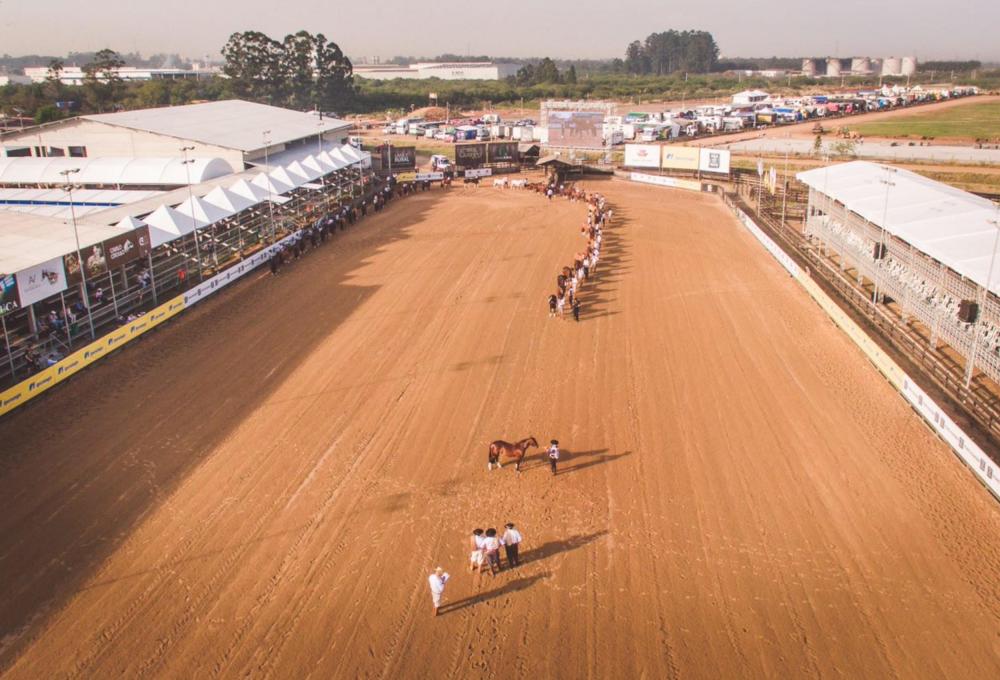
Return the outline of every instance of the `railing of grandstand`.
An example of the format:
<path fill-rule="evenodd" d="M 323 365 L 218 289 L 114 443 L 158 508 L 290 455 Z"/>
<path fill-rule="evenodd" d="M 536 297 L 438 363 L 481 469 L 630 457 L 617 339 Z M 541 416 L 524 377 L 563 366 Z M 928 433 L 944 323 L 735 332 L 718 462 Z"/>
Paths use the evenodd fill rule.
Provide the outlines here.
<path fill-rule="evenodd" d="M 858 267 L 867 268 L 869 278 L 874 271 L 874 250 L 879 234 L 862 220 L 854 236 L 869 238 L 870 250 L 858 248 L 856 241 L 849 241 L 841 230 L 828 226 L 828 215 L 846 220 L 849 215 L 842 207 L 826 203 L 817 195 L 808 196 L 801 228 L 792 221 L 781 222 L 779 207 L 765 199 L 760 213 L 756 213 L 757 193 L 753 180 L 736 183 L 735 192 L 722 194 L 728 204 L 755 215 L 758 224 L 785 245 L 786 251 L 815 273 L 814 280 L 828 284 L 857 312 L 865 316 L 896 349 L 924 370 L 925 375 L 964 409 L 981 427 L 1000 436 L 1000 398 L 990 386 L 974 383 L 967 387 L 963 367 L 938 349 L 937 341 L 951 337 L 958 346 L 970 347 L 973 332 L 983 333 L 975 365 L 993 379 L 1000 374 L 1000 300 L 991 295 L 987 299 L 974 326 L 960 323 L 949 306 L 933 305 L 920 298 L 910 283 L 904 286 L 892 280 L 912 281 L 904 276 L 885 276 L 886 290 L 894 305 L 872 304 L 870 291 L 857 281 Z M 974 299 L 975 286 L 946 267 L 898 241 L 887 241 L 887 260 L 906 267 L 911 275 L 934 286 L 934 290 L 958 299 Z M 925 324 L 924 332 L 920 332 L 902 312 L 904 302 L 913 317 Z M 934 332 L 925 318 L 937 323 L 938 337 L 930 343 L 928 333 Z"/>
<path fill-rule="evenodd" d="M 88 292 L 95 327 L 99 336 L 118 326 L 130 315 L 138 315 L 198 282 L 199 269 L 205 278 L 236 264 L 269 243 L 272 235 L 266 208 L 260 204 L 199 230 L 201 258 L 199 263 L 192 233 L 156 248 L 149 258 L 135 261 L 88 281 Z M 63 357 L 73 349 L 91 341 L 79 286 L 72 287 L 61 294 L 5 316 L 6 337 L 0 352 L 8 353 L 0 363 L 0 387 L 10 386 L 44 367 L 47 359 Z M 310 224 L 333 207 L 357 202 L 360 198 L 359 184 L 363 174 L 357 169 L 330 174 L 324 178 L 321 190 L 300 188 L 287 195 L 290 200 L 274 209 L 275 239 Z M 72 312 L 76 307 L 75 318 L 67 325 L 61 321 L 64 310 Z M 60 320 L 55 326 L 45 323 L 50 311 L 55 311 Z M 152 274 L 148 286 L 141 285 L 140 276 L 148 268 Z M 368 194 L 375 188 L 368 184 Z M 96 300 L 98 288 L 102 299 Z"/>

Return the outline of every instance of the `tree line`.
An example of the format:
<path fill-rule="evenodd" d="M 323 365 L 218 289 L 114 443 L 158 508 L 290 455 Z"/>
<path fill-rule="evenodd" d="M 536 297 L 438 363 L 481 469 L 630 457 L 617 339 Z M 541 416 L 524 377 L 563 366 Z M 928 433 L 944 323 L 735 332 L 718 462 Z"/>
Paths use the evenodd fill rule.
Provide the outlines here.
<path fill-rule="evenodd" d="M 691 73 L 709 73 L 716 70 L 719 57 L 719 49 L 711 33 L 704 31 L 687 30 L 683 31 L 670 30 L 663 32 L 650 34 L 644 41 L 634 41 L 627 46 L 624 61 L 625 68 L 628 73 L 643 75 L 667 75 L 680 72 Z"/>
<path fill-rule="evenodd" d="M 353 65 L 337 44 L 327 40 L 323 34 L 312 35 L 304 29 L 279 41 L 259 31 L 233 32 L 221 52 L 225 60 L 223 71 L 232 81 L 232 90 L 239 98 L 302 110 L 310 108 L 329 111 L 346 109 L 354 95 Z"/>

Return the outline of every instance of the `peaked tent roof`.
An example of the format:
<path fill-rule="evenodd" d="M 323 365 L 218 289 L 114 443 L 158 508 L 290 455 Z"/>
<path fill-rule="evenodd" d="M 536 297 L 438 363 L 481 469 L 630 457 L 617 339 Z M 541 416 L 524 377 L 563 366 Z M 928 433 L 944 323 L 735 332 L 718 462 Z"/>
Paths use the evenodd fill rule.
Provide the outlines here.
<path fill-rule="evenodd" d="M 298 178 L 290 174 L 288 170 L 284 167 L 277 167 L 270 171 L 270 177 L 274 180 L 286 184 L 293 188 L 300 186 L 307 181 L 303 178 Z"/>
<path fill-rule="evenodd" d="M 161 244 L 175 239 L 208 225 L 207 223 L 183 214 L 168 206 L 162 205 L 142 220 L 150 227 L 152 245 L 155 247 Z"/>
<path fill-rule="evenodd" d="M 289 174 L 303 178 L 307 182 L 314 180 L 326 173 L 324 172 L 315 170 L 297 161 L 294 161 L 285 167 Z"/>
<path fill-rule="evenodd" d="M 989 200 L 902 169 L 864 161 L 856 161 L 810 170 L 796 174 L 798 179 L 816 191 L 829 196 L 866 220 L 912 245 L 967 278 L 1000 295 L 1000 266 L 994 268 L 992 279 L 987 287 L 987 279 L 999 226 L 994 222 L 1000 215 L 998 207 Z"/>
<path fill-rule="evenodd" d="M 251 180 L 251 184 L 270 192 L 269 200 L 275 195 L 279 195 L 291 191 L 296 187 L 289 185 L 274 177 L 274 174 L 269 175 L 261 173 Z"/>
<path fill-rule="evenodd" d="M 214 189 L 203 197 L 203 201 L 210 204 L 231 212 L 233 214 L 237 213 L 259 203 L 259 199 L 252 199 L 239 194 L 220 186 Z"/>
<path fill-rule="evenodd" d="M 186 216 L 194 216 L 197 220 L 210 224 L 226 218 L 234 214 L 234 212 L 204 201 L 204 199 L 192 196 L 182 203 L 176 206 L 176 210 Z"/>
<path fill-rule="evenodd" d="M 253 198 L 256 202 L 261 202 L 270 200 L 273 203 L 281 204 L 290 200 L 273 191 L 269 193 L 266 188 L 267 180 L 265 180 L 262 187 L 260 183 L 254 182 L 249 182 L 245 179 L 241 179 L 229 187 L 229 191 L 246 198 Z M 264 174 L 257 177 L 266 177 Z"/>
<path fill-rule="evenodd" d="M 264 147 L 264 130 L 270 130 L 268 145 L 272 146 L 317 135 L 323 132 L 349 130 L 350 122 L 332 118 L 320 119 L 312 114 L 240 100 L 223 101 L 104 114 L 87 115 L 80 118 L 102 123 L 248 152 Z"/>

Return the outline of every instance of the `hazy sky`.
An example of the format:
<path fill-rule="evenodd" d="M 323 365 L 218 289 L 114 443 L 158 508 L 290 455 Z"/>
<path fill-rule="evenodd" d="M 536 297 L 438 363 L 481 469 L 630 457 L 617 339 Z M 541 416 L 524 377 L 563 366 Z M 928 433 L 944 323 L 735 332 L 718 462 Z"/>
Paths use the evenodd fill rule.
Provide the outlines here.
<path fill-rule="evenodd" d="M 13 0 L 0 0 L 0 52 L 15 55 L 31 53 L 58 54 L 110 47 L 120 52 L 176 52 L 193 58 L 209 54 L 215 57 L 231 32 L 256 29 L 278 38 L 300 29 L 323 33 L 356 59 L 369 56 L 432 55 L 445 52 L 510 56 L 621 57 L 627 43 L 656 31 L 691 28 L 712 31 L 724 56 L 916 55 L 921 59 L 963 59 L 1000 60 L 1000 0 L 833 0 L 824 3 L 764 0 L 668 1 L 547 0 L 543 2 L 405 2 L 401 0 L 371 0 L 346 3 L 332 0 Z"/>

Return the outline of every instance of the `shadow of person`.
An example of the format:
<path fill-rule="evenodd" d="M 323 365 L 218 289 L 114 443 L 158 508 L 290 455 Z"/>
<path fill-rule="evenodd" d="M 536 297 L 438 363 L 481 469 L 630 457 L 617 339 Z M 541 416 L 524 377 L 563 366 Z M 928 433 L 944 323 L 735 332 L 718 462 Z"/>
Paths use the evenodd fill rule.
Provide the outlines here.
<path fill-rule="evenodd" d="M 570 552 L 585 546 L 607 535 L 607 529 L 597 532 L 576 536 L 561 540 L 549 541 L 538 547 L 524 553 L 520 557 L 520 566 L 545 559 L 558 554 Z"/>
<path fill-rule="evenodd" d="M 510 594 L 525 590 L 539 581 L 549 578 L 552 574 L 548 571 L 531 576 L 520 578 L 509 582 L 497 588 L 453 602 L 443 604 L 437 612 L 442 615 L 457 611 Z"/>
<path fill-rule="evenodd" d="M 604 453 L 607 449 L 599 451 L 585 453 L 595 457 L 591 460 L 585 461 L 569 467 L 560 466 L 558 472 L 557 476 L 561 476 L 616 460 L 631 455 L 633 451 L 627 451 L 617 454 L 610 454 Z M 583 457 L 584 454 L 579 454 L 569 457 L 571 460 L 575 458 Z"/>

